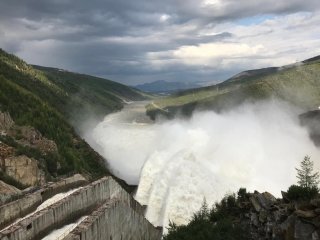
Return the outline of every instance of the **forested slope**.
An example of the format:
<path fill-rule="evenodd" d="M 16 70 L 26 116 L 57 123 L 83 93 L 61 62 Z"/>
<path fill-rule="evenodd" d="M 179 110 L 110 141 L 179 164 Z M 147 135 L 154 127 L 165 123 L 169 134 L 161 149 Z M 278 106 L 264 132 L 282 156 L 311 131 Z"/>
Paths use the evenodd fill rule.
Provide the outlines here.
<path fill-rule="evenodd" d="M 55 164 L 55 167 L 49 166 L 45 166 L 45 170 L 52 175 L 67 174 L 74 172 L 81 172 L 93 177 L 108 173 L 108 169 L 104 165 L 104 161 L 85 141 L 80 138 L 76 132 L 73 124 L 77 123 L 73 119 L 75 113 L 81 115 L 90 114 L 94 114 L 102 116 L 107 113 L 121 109 L 125 101 L 138 100 L 146 98 L 141 92 L 123 85 L 107 80 L 86 75 L 73 73 L 51 68 L 38 67 L 34 68 L 15 56 L 0 50 L 0 112 L 8 112 L 17 126 L 29 126 L 34 128 L 38 131 L 46 138 L 54 141 L 58 148 L 58 152 L 49 157 L 39 153 L 33 155 L 38 160 L 42 158 L 46 159 L 47 164 Z M 17 146 L 16 139 L 12 139 L 8 136 L 1 136 L 1 141 L 9 145 L 13 145 Z"/>

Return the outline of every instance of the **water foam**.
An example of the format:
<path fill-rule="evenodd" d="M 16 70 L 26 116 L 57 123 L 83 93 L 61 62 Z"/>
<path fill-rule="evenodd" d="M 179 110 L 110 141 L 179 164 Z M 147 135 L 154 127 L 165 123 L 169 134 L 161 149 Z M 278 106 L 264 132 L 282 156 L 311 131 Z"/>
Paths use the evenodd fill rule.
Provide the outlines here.
<path fill-rule="evenodd" d="M 320 156 L 319 151 L 310 140 L 306 129 L 300 126 L 297 116 L 299 111 L 283 103 L 273 102 L 254 104 L 249 104 L 234 110 L 220 114 L 212 112 L 198 112 L 189 120 L 179 119 L 142 126 L 132 123 L 121 124 L 111 121 L 107 116 L 104 122 L 100 123 L 93 132 L 93 137 L 103 151 L 99 152 L 107 158 L 109 164 L 123 179 L 132 184 L 140 182 L 135 198 L 142 204 L 148 206 L 146 216 L 154 224 L 160 226 L 168 226 L 169 219 L 181 225 L 187 223 L 193 213 L 199 209 L 205 196 L 208 203 L 212 204 L 223 197 L 227 192 L 236 191 L 241 187 L 245 187 L 250 190 L 268 191 L 278 196 L 281 190 L 285 190 L 290 185 L 296 182 L 294 167 L 298 166 L 305 155 L 310 154 L 319 170 L 318 160 Z"/>

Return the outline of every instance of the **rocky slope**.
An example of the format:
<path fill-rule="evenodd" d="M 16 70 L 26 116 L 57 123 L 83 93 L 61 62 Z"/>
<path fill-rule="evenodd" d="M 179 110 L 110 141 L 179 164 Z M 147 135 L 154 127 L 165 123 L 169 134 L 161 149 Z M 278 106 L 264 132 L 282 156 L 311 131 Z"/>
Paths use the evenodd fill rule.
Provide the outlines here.
<path fill-rule="evenodd" d="M 107 80 L 86 75 L 74 73 L 63 70 L 29 65 L 22 60 L 0 49 L 0 171 L 0 180 L 20 188 L 42 184 L 46 180 L 79 172 L 92 179 L 110 174 L 103 158 L 92 149 L 84 140 L 79 137 L 76 127 L 89 115 L 98 118 L 108 113 L 121 109 L 126 101 L 140 100 L 146 97 L 143 93 L 129 87 Z"/>
<path fill-rule="evenodd" d="M 286 196 L 286 192 L 283 192 L 283 199 L 277 199 L 268 192 L 261 193 L 255 192 L 239 203 L 242 212 L 237 219 L 239 224 L 248 229 L 252 238 L 256 240 L 271 239 L 298 240 L 313 240 L 320 239 L 320 198 L 318 198 L 311 200 L 290 201 Z"/>
<path fill-rule="evenodd" d="M 190 222 L 186 225 L 178 226 L 171 222 L 168 234 L 164 236 L 164 240 L 199 240 L 210 239 L 223 240 L 227 239 L 234 240 L 316 240 L 320 239 L 320 195 L 315 193 L 311 196 L 308 189 L 300 189 L 298 192 L 291 187 L 286 192 L 282 192 L 282 198 L 277 199 L 271 194 L 267 192 L 260 193 L 257 191 L 249 193 L 242 187 L 237 194 L 228 194 L 211 208 L 205 202 L 199 211 L 195 213 Z M 293 188 L 297 189 L 297 185 Z"/>
<path fill-rule="evenodd" d="M 55 142 L 42 136 L 40 132 L 31 127 L 21 126 L 16 125 L 12 119 L 9 113 L 4 113 L 0 112 L 0 140 L 5 141 L 0 143 L 0 163 L 1 179 L 6 180 L 11 179 L 13 184 L 20 188 L 24 186 L 36 186 L 45 184 L 46 179 L 50 178 L 50 173 L 45 171 L 53 166 L 47 168 L 44 163 L 42 158 L 49 157 L 53 154 L 58 154 L 58 149 Z M 32 150 L 36 151 L 38 155 L 32 152 Z"/>

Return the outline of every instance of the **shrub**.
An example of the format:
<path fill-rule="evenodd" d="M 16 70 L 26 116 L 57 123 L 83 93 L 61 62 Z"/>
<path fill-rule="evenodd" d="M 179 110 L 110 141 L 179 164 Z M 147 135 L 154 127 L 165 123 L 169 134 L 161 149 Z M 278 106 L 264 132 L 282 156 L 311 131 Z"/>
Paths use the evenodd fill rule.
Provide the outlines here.
<path fill-rule="evenodd" d="M 211 209 L 210 214 L 210 218 L 212 222 L 218 221 L 227 217 L 231 217 L 236 216 L 239 212 L 239 208 L 237 204 L 237 199 L 235 195 L 236 194 L 231 194 L 227 195 L 222 199 L 220 203 L 215 203 L 215 206 Z"/>
<path fill-rule="evenodd" d="M 300 169 L 296 168 L 297 172 L 298 184 L 303 187 L 310 187 L 308 188 L 316 187 L 319 183 L 319 173 L 317 172 L 314 173 L 313 171 L 313 167 L 314 163 L 311 161 L 309 156 L 305 156 L 303 160 L 301 161 L 300 165 Z"/>
<path fill-rule="evenodd" d="M 249 239 L 249 232 L 242 226 L 234 222 L 236 221 L 240 210 L 238 206 L 238 200 L 235 194 L 229 194 L 224 197 L 221 202 L 217 203 L 210 209 L 205 200 L 199 211 L 194 214 L 190 222 L 186 225 L 178 226 L 174 223 L 170 222 L 168 230 L 168 234 L 164 236 L 163 240 L 206 240 L 210 239 L 219 240 L 245 240 Z M 247 192 L 243 190 L 239 190 L 241 196 L 247 196 Z"/>
<path fill-rule="evenodd" d="M 316 197 L 318 195 L 319 191 L 319 190 L 316 186 L 308 187 L 299 186 L 295 185 L 291 185 L 287 191 L 288 195 L 287 195 L 290 200 L 309 200 Z"/>
<path fill-rule="evenodd" d="M 249 195 L 248 197 L 249 193 L 248 195 L 246 188 L 240 188 L 238 191 L 237 195 L 238 201 L 246 201 L 244 200 L 248 199 Z"/>

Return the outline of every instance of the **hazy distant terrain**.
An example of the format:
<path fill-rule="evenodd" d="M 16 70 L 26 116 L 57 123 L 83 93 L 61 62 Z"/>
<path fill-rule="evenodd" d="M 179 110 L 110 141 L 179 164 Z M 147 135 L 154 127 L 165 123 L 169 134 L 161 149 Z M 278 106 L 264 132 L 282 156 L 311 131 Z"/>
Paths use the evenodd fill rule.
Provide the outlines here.
<path fill-rule="evenodd" d="M 163 80 L 158 80 L 160 81 L 156 81 L 149 83 L 142 84 L 134 86 L 136 88 L 141 90 L 145 92 L 156 93 L 171 93 L 176 92 L 180 90 L 182 90 L 200 87 L 200 84 L 193 83 L 177 82 L 171 82 Z"/>

